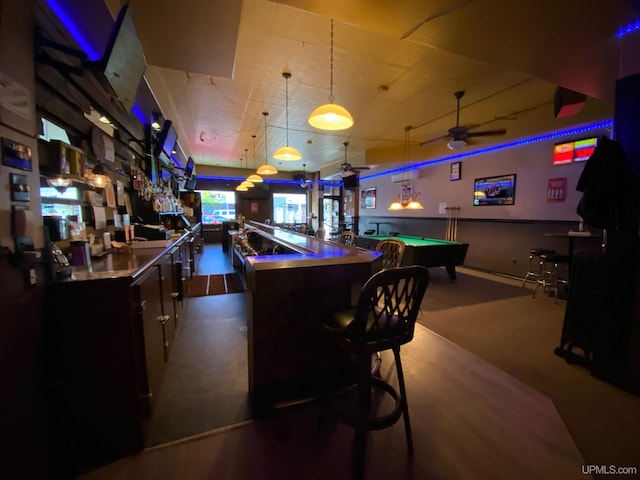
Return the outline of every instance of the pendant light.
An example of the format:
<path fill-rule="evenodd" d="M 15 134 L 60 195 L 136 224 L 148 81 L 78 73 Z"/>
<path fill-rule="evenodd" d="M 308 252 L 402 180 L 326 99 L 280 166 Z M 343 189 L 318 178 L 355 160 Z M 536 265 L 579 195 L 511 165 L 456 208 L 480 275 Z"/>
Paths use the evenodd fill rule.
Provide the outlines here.
<path fill-rule="evenodd" d="M 388 208 L 388 210 L 423 209 L 423 207 L 417 199 L 418 193 L 413 192 L 413 187 L 409 184 L 408 180 L 403 180 L 399 196 L 394 196 L 394 200 Z M 405 129 L 404 162 L 406 167 L 409 163 L 409 133 L 413 127 L 407 126 Z"/>
<path fill-rule="evenodd" d="M 330 52 L 330 88 L 329 103 L 317 107 L 310 115 L 307 122 L 312 126 L 324 130 L 343 130 L 351 127 L 354 123 L 353 116 L 343 107 L 334 103 L 333 86 L 333 56 L 334 34 L 334 26 L 333 19 L 331 19 Z"/>
<path fill-rule="evenodd" d="M 247 177 L 247 181 L 249 181 L 255 184 L 256 183 L 262 183 L 264 179 L 257 174 L 255 173 L 253 174 L 252 174 Z M 252 135 L 253 143 L 253 167 L 255 170 L 255 143 L 256 135 Z"/>
<path fill-rule="evenodd" d="M 244 185 L 249 188 L 251 188 L 255 187 L 254 183 L 250 180 L 247 178 L 241 183 Z M 245 162 L 248 167 L 248 149 L 244 148 L 245 154 Z"/>
<path fill-rule="evenodd" d="M 243 192 L 248 191 L 249 188 L 246 181 L 242 181 L 236 188 L 236 189 L 234 190 Z M 240 158 L 241 166 L 241 172 L 242 170 L 242 158 Z"/>
<path fill-rule="evenodd" d="M 277 174 L 278 170 L 275 167 L 268 164 L 268 160 L 267 137 L 267 120 L 268 112 L 262 112 L 264 119 L 264 124 L 265 134 L 264 138 L 265 152 L 265 163 L 258 168 L 257 173 L 259 175 L 270 175 Z"/>
<path fill-rule="evenodd" d="M 274 152 L 273 158 L 284 161 L 293 161 L 300 160 L 302 157 L 299 151 L 294 148 L 289 146 L 288 125 L 288 81 L 292 74 L 285 70 L 282 74 L 283 78 L 285 78 L 286 90 L 286 146 L 281 147 Z"/>

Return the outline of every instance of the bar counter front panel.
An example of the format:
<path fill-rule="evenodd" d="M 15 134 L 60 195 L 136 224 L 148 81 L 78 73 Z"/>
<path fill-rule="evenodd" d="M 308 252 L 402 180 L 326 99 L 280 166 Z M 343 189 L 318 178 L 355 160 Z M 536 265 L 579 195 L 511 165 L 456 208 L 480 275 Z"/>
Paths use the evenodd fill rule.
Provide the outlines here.
<path fill-rule="evenodd" d="M 329 370 L 346 366 L 346 358 L 332 344 L 322 329 L 322 324 L 333 311 L 351 306 L 355 295 L 370 276 L 381 268 L 381 254 L 356 247 L 327 242 L 305 235 L 251 222 L 249 228 L 267 239 L 283 245 L 298 254 L 246 256 L 244 265 L 247 297 L 247 312 L 249 388 L 254 414 L 258 418 L 269 415 L 277 402 L 293 400 L 318 393 Z"/>

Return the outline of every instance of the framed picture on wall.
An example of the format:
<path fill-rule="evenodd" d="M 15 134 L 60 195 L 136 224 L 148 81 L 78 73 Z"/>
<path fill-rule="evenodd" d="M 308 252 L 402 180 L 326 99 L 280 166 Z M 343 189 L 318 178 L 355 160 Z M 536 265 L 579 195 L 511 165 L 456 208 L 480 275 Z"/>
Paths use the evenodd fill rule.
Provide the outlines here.
<path fill-rule="evenodd" d="M 361 193 L 361 209 L 376 209 L 376 188 L 369 188 L 367 189 L 363 189 Z"/>
<path fill-rule="evenodd" d="M 514 205 L 515 201 L 516 174 L 505 175 L 475 179 L 474 184 L 474 192 L 473 206 L 500 205 Z"/>
<path fill-rule="evenodd" d="M 454 181 L 462 179 L 461 178 L 461 162 L 452 162 L 450 166 L 450 181 Z"/>

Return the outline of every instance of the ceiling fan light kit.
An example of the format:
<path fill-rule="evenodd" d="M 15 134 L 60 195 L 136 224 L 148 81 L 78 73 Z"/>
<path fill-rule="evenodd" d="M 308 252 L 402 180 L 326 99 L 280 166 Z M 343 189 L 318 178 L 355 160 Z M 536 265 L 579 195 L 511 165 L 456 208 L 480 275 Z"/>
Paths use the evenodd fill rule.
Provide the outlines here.
<path fill-rule="evenodd" d="M 330 49 L 330 88 L 329 103 L 320 106 L 313 110 L 308 119 L 308 123 L 312 126 L 319 129 L 333 131 L 343 130 L 351 127 L 354 123 L 353 116 L 343 107 L 334 103 L 333 86 L 333 56 L 334 34 L 334 23 L 332 18 L 331 20 Z"/>
<path fill-rule="evenodd" d="M 463 148 L 470 142 L 466 141 L 474 137 L 497 136 L 506 134 L 506 129 L 502 128 L 498 128 L 489 130 L 477 131 L 470 131 L 469 127 L 461 126 L 459 122 L 460 114 L 460 101 L 466 91 L 461 90 L 453 93 L 457 101 L 456 116 L 456 122 L 455 126 L 449 129 L 447 135 L 446 135 L 423 142 L 419 145 L 424 146 L 434 141 L 440 140 L 448 138 L 447 147 L 451 150 L 459 150 Z"/>
<path fill-rule="evenodd" d="M 447 143 L 447 147 L 452 150 L 458 150 L 463 148 L 466 146 L 466 142 L 463 140 L 457 140 L 453 139 L 455 140 L 451 140 Z"/>
<path fill-rule="evenodd" d="M 303 157 L 298 150 L 294 148 L 289 146 L 288 127 L 288 81 L 292 74 L 285 70 L 282 74 L 283 78 L 285 78 L 286 88 L 286 109 L 285 107 L 286 115 L 286 146 L 281 147 L 274 152 L 273 158 L 284 161 L 294 161 L 299 160 Z"/>

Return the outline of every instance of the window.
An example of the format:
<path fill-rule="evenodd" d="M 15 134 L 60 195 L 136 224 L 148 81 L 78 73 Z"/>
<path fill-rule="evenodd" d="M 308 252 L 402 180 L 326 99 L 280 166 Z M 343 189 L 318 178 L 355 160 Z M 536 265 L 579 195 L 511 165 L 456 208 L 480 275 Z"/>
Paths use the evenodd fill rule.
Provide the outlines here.
<path fill-rule="evenodd" d="M 199 191 L 201 196 L 202 216 L 202 221 L 203 225 L 218 225 L 224 221 L 236 219 L 235 200 L 235 193 L 226 191 Z"/>
<path fill-rule="evenodd" d="M 40 187 L 41 203 L 41 211 L 43 216 L 54 216 L 72 219 L 79 222 L 83 221 L 80 194 L 77 188 L 73 187 L 69 187 L 61 191 L 52 187 Z"/>
<path fill-rule="evenodd" d="M 274 209 L 273 216 L 273 222 L 276 224 L 307 224 L 307 194 L 283 194 L 273 193 L 273 205 Z"/>

